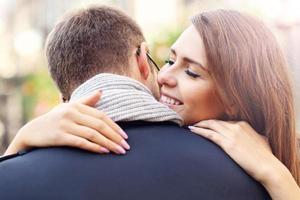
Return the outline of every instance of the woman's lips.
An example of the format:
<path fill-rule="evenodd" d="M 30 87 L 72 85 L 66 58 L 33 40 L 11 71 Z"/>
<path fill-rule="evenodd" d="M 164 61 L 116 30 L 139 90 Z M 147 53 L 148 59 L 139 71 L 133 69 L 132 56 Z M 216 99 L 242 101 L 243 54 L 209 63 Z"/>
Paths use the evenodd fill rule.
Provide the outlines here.
<path fill-rule="evenodd" d="M 162 93 L 159 101 L 164 104 L 168 106 L 175 106 L 182 105 L 183 103 L 177 99 L 169 96 L 169 95 L 164 94 Z"/>

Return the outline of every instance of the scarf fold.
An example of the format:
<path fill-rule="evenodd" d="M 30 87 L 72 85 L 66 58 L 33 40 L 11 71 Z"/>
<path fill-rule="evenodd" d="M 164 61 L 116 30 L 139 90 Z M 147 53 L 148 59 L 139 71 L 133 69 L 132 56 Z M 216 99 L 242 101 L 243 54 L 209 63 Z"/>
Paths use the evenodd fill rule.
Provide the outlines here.
<path fill-rule="evenodd" d="M 157 101 L 153 96 L 150 90 L 141 83 L 129 77 L 106 73 L 101 73 L 96 75 L 82 84 L 72 93 L 70 101 L 74 101 L 87 95 L 96 90 L 102 90 L 102 95 L 101 99 L 95 106 L 96 108 L 104 113 L 116 122 L 119 121 L 135 121 L 139 120 L 153 122 L 171 121 L 176 123 L 181 126 L 183 122 L 182 118 L 173 110 Z"/>

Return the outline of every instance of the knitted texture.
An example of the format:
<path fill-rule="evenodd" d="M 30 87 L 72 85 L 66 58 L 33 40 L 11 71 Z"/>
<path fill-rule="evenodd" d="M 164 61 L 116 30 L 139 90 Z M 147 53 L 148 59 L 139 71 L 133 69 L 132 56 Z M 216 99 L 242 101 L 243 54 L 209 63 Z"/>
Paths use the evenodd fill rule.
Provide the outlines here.
<path fill-rule="evenodd" d="M 88 95 L 97 90 L 102 90 L 102 95 L 101 100 L 94 106 L 99 110 L 103 112 L 113 120 L 116 122 L 119 121 L 136 121 L 138 120 L 154 122 L 171 121 L 180 125 L 184 124 L 182 118 L 175 112 L 173 110 L 157 101 L 153 96 L 150 90 L 141 83 L 128 77 L 106 73 L 101 73 L 88 80 L 72 92 L 71 102 Z"/>

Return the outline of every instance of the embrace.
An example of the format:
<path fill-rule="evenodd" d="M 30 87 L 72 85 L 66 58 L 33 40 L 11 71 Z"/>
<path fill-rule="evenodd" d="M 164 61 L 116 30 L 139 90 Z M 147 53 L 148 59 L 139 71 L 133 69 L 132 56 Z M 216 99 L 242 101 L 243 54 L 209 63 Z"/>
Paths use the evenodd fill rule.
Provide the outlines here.
<path fill-rule="evenodd" d="M 191 23 L 170 48 L 170 53 L 165 65 L 160 68 L 152 58 L 141 30 L 134 20 L 121 11 L 110 7 L 102 6 L 95 6 L 70 13 L 59 21 L 48 36 L 45 49 L 49 70 L 60 91 L 63 102 L 48 113 L 33 120 L 21 128 L 8 148 L 0 163 L 0 199 L 89 199 L 146 199 L 229 199 L 236 200 L 265 199 L 300 200 L 300 181 L 292 87 L 289 76 L 287 62 L 274 36 L 264 24 L 251 16 L 231 10 L 216 10 L 197 14 L 191 19 Z"/>

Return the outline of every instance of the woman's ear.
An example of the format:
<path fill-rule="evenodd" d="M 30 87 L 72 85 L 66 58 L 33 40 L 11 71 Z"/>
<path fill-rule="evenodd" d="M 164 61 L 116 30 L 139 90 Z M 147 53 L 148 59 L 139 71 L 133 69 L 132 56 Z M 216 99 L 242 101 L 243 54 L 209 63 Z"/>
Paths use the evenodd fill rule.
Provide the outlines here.
<path fill-rule="evenodd" d="M 147 80 L 151 69 L 150 68 L 150 67 L 147 56 L 148 48 L 147 50 L 147 45 L 144 41 L 142 44 L 141 42 L 139 53 L 137 57 L 138 68 L 142 78 L 145 80 Z"/>

